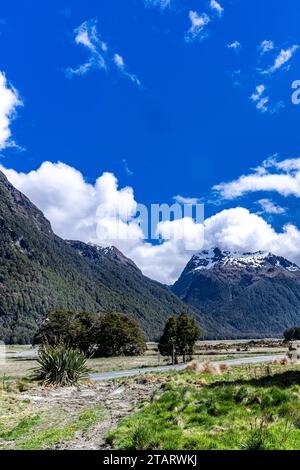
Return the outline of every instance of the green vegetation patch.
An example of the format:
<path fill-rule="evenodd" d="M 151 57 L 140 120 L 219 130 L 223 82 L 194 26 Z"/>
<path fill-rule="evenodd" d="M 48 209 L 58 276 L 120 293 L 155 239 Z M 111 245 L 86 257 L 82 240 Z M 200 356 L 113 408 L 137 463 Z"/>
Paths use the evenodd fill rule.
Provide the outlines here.
<path fill-rule="evenodd" d="M 63 410 L 55 406 L 49 410 L 38 413 L 33 412 L 30 402 L 27 400 L 20 401 L 5 394 L 1 394 L 0 399 L 0 449 L 35 450 L 51 448 L 58 444 L 73 439 L 75 432 L 86 432 L 91 427 L 104 418 L 104 412 L 102 407 L 97 406 L 71 413 Z"/>
<path fill-rule="evenodd" d="M 108 435 L 108 440 L 116 449 L 184 449 L 189 450 L 200 449 L 215 450 L 228 449 L 253 450 L 276 449 L 300 449 L 300 384 L 300 371 L 294 368 L 283 372 L 281 367 L 273 366 L 238 369 L 220 376 L 197 375 L 185 372 L 172 377 L 163 390 L 154 394 L 151 404 L 144 407 L 137 413 L 121 421 L 119 427 Z"/>

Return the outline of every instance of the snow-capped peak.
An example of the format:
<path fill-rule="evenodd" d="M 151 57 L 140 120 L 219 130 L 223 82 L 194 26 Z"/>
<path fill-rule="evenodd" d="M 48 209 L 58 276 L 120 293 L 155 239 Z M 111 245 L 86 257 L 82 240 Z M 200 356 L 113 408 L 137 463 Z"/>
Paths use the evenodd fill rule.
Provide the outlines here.
<path fill-rule="evenodd" d="M 269 252 L 260 251 L 254 252 L 226 251 L 215 248 L 208 250 L 204 250 L 194 255 L 191 260 L 192 268 L 193 271 L 209 269 L 213 268 L 215 265 L 228 266 L 234 266 L 242 268 L 258 268 L 267 263 L 272 265 L 281 267 L 290 272 L 300 271 L 300 268 L 295 264 L 288 261 L 284 258 L 276 256 Z"/>

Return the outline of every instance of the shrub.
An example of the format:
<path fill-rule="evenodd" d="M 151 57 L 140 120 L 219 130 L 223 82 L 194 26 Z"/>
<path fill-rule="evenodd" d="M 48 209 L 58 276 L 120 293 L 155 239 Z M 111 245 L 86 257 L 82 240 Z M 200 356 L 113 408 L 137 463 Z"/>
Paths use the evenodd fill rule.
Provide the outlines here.
<path fill-rule="evenodd" d="M 34 371 L 33 378 L 40 381 L 46 385 L 64 386 L 77 384 L 80 379 L 86 376 L 88 372 L 86 365 L 86 359 L 83 353 L 77 349 L 73 349 L 63 344 L 59 344 L 54 346 L 48 345 L 44 345 L 40 347 L 37 361 L 39 365 Z"/>

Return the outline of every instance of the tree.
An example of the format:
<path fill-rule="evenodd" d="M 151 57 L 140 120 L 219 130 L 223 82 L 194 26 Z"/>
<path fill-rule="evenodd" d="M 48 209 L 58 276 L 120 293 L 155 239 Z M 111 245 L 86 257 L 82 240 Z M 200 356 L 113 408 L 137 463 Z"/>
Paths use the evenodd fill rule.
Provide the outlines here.
<path fill-rule="evenodd" d="M 286 341 L 300 340 L 300 327 L 295 326 L 288 329 L 284 332 L 284 337 Z"/>
<path fill-rule="evenodd" d="M 186 313 L 182 313 L 178 318 L 174 315 L 169 318 L 167 322 L 162 336 L 159 342 L 158 349 L 163 356 L 170 356 L 173 363 L 177 363 L 179 354 L 183 356 L 183 362 L 186 362 L 187 355 L 190 359 L 194 351 L 195 342 L 196 342 L 200 335 L 201 331 L 195 320 L 189 317 Z"/>
<path fill-rule="evenodd" d="M 194 347 L 196 342 L 200 335 L 200 329 L 196 323 L 195 319 L 189 317 L 186 313 L 182 313 L 179 317 L 177 321 L 177 350 L 179 354 L 183 356 L 183 361 L 185 364 L 187 355 L 191 359 L 194 351 Z"/>
<path fill-rule="evenodd" d="M 96 326 L 100 318 L 94 314 L 87 312 L 74 312 L 63 310 L 58 310 L 49 314 L 48 316 L 36 334 L 34 340 L 34 344 L 41 344 L 55 345 L 63 343 L 69 346 L 69 347 L 78 349 L 87 355 L 92 352 L 95 346 L 95 342 L 94 338 Z"/>
<path fill-rule="evenodd" d="M 167 320 L 163 334 L 160 339 L 158 346 L 159 352 L 164 356 L 171 356 L 173 364 L 178 362 L 177 359 L 177 317 L 174 315 Z"/>
<path fill-rule="evenodd" d="M 116 312 L 112 312 L 104 315 L 99 322 L 95 336 L 96 347 L 95 356 L 102 357 L 107 357 L 123 355 L 128 356 L 140 355 L 144 353 L 146 349 L 146 342 L 142 331 L 138 323 L 132 318 Z"/>

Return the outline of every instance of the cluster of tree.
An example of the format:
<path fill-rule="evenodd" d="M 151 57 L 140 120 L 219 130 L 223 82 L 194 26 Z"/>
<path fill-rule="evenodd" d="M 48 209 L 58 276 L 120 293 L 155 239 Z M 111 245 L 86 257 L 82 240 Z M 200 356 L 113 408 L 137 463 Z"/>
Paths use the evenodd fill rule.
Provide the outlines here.
<path fill-rule="evenodd" d="M 201 331 L 196 322 L 195 319 L 189 317 L 186 313 L 182 313 L 178 318 L 174 315 L 169 318 L 165 326 L 164 332 L 160 339 L 158 347 L 160 353 L 164 356 L 169 356 L 171 359 L 173 364 L 178 362 L 178 357 L 182 356 L 184 363 L 188 359 L 190 360 L 194 352 L 195 343 L 200 338 Z"/>
<path fill-rule="evenodd" d="M 102 357 L 140 355 L 144 353 L 146 349 L 146 344 L 143 332 L 135 319 L 116 312 L 111 312 L 101 316 L 88 312 L 73 312 L 62 310 L 51 312 L 36 334 L 34 340 L 34 344 L 49 344 L 47 345 L 65 344 L 75 349 L 79 349 L 87 356 Z"/>
<path fill-rule="evenodd" d="M 285 329 L 284 336 L 285 340 L 287 341 L 300 340 L 300 328 L 299 326 L 295 326 L 290 328 L 286 330 Z"/>

